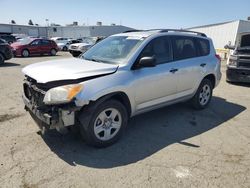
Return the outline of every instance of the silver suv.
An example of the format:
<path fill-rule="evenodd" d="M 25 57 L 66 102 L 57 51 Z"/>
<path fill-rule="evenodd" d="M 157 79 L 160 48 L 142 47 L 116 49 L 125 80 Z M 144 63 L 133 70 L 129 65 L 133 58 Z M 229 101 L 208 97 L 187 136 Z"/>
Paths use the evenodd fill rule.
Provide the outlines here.
<path fill-rule="evenodd" d="M 23 100 L 25 104 L 25 109 L 29 111 L 31 115 L 43 130 L 56 128 L 59 132 L 66 132 L 68 126 L 79 126 L 82 135 L 88 144 L 99 147 L 104 147 L 114 143 L 119 139 L 126 127 L 129 118 L 138 114 L 142 113 L 168 105 L 183 101 L 191 100 L 193 105 L 197 109 L 203 109 L 207 107 L 211 99 L 213 90 L 218 84 L 221 78 L 220 66 L 220 58 L 216 55 L 211 38 L 207 38 L 205 34 L 181 30 L 149 30 L 145 31 L 137 31 L 127 32 L 111 36 L 105 39 L 91 48 L 79 58 L 73 58 L 33 64 L 28 66 L 22 70 L 25 75 Z"/>

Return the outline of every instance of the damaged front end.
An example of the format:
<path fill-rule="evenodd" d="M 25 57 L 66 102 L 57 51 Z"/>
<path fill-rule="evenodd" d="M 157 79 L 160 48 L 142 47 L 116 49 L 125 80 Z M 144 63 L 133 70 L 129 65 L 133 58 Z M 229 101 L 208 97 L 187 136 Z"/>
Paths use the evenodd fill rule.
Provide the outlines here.
<path fill-rule="evenodd" d="M 238 46 L 234 51 L 232 55 L 230 55 L 230 56 L 227 63 L 227 73 L 226 71 L 227 77 L 227 81 L 234 82 L 246 82 L 250 83 L 250 34 L 248 34 L 241 36 L 240 42 Z"/>
<path fill-rule="evenodd" d="M 63 101 L 62 103 L 54 103 L 56 104 L 45 102 L 45 98 L 48 94 L 51 89 L 57 85 L 55 84 L 40 84 L 36 82 L 36 80 L 26 76 L 23 85 L 23 99 L 25 106 L 25 110 L 29 111 L 29 112 L 40 128 L 41 130 L 50 129 L 56 129 L 60 132 L 64 132 L 67 126 L 75 125 L 75 113 L 80 110 L 80 107 L 77 107 L 73 101 L 70 100 L 75 96 L 72 94 L 72 92 L 68 102 Z M 61 84 L 65 84 L 62 81 Z"/>

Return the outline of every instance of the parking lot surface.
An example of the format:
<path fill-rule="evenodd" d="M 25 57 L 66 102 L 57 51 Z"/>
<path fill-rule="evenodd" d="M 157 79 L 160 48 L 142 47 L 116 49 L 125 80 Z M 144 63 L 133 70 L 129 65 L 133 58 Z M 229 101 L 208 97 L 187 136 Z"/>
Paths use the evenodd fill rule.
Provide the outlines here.
<path fill-rule="evenodd" d="M 52 131 L 42 136 L 37 133 L 39 129 L 24 109 L 21 97 L 23 76 L 20 70 L 25 66 L 33 63 L 52 59 L 71 58 L 70 54 L 66 52 L 53 57 L 48 56 L 24 58 L 13 58 L 0 67 L 0 134 L 0 187 L 23 187 L 27 188 L 44 187 L 121 187 L 228 187 L 250 187 L 250 85 L 233 85 L 225 82 L 225 62 L 222 67 L 223 76 L 220 84 L 214 91 L 214 96 L 209 107 L 202 111 L 194 111 L 188 104 L 183 103 L 167 107 L 132 118 L 122 139 L 116 144 L 108 148 L 98 149 L 87 146 L 80 138 L 75 131 L 63 136 L 56 132 Z"/>

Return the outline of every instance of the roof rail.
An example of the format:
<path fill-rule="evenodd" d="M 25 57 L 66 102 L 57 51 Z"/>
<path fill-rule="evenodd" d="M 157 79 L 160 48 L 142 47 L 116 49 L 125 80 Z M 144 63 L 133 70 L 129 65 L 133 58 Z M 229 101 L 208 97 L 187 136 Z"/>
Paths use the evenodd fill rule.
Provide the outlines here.
<path fill-rule="evenodd" d="M 136 32 L 140 32 L 155 31 L 160 33 L 169 32 L 180 32 L 191 33 L 196 34 L 203 37 L 207 37 L 205 33 L 198 32 L 194 31 L 179 29 L 152 29 L 148 30 L 129 30 L 122 33 Z"/>
<path fill-rule="evenodd" d="M 172 32 L 170 31 L 177 32 L 181 32 L 192 33 L 196 34 L 200 36 L 207 37 L 206 34 L 199 32 L 187 30 L 179 29 L 163 29 L 159 31 L 160 33 L 165 32 Z"/>
<path fill-rule="evenodd" d="M 125 33 L 136 32 L 141 32 L 145 30 L 128 30 L 121 33 Z"/>

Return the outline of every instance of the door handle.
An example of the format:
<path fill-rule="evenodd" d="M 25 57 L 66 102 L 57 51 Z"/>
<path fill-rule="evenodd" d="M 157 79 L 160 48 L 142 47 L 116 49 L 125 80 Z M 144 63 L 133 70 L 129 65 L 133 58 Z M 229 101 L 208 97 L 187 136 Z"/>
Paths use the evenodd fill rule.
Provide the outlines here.
<path fill-rule="evenodd" d="M 200 64 L 201 67 L 205 67 L 206 65 L 206 63 L 204 63 Z"/>
<path fill-rule="evenodd" d="M 177 69 L 171 69 L 170 72 L 173 73 L 177 72 L 179 70 Z"/>

